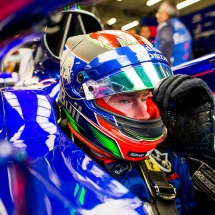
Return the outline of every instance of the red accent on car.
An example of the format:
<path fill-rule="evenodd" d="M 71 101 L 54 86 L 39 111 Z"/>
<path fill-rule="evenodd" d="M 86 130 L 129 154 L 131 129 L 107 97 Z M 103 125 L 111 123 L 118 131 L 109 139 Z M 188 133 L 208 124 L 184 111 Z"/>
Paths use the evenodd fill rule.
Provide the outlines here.
<path fill-rule="evenodd" d="M 212 71 L 214 70 L 210 70 L 202 72 L 201 72 L 192 76 L 196 77 L 201 76 L 207 74 L 214 72 Z"/>

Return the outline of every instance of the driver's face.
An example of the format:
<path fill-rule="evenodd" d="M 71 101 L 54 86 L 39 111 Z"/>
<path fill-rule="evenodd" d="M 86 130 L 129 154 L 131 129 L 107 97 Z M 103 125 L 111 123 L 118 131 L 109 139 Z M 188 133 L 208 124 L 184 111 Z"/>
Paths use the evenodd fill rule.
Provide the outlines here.
<path fill-rule="evenodd" d="M 150 96 L 152 96 L 151 92 L 150 92 L 147 90 L 142 90 L 137 92 L 120 94 L 111 96 L 107 103 L 110 106 L 122 112 L 128 117 L 136 119 L 142 119 L 146 120 L 150 118 L 150 116 L 147 111 L 146 99 Z"/>

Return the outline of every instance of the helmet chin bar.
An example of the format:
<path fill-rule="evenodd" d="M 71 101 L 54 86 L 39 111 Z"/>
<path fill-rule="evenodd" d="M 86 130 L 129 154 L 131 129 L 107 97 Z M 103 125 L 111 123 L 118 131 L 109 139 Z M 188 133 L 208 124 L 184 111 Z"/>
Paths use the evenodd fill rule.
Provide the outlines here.
<path fill-rule="evenodd" d="M 113 114 L 115 118 L 117 125 L 112 122 L 105 117 L 104 117 L 100 115 L 98 116 L 111 125 L 116 128 L 123 134 L 131 138 L 136 140 L 145 139 L 156 139 L 160 137 L 164 133 L 166 128 L 163 123 L 160 117 L 156 119 L 152 120 L 137 120 L 123 116 L 119 116 L 118 114 Z"/>
<path fill-rule="evenodd" d="M 160 117 L 156 119 L 150 120 L 137 120 L 123 116 L 115 115 L 116 122 L 122 133 L 134 139 L 156 139 L 162 135 L 165 131 L 166 128 L 165 127 Z"/>

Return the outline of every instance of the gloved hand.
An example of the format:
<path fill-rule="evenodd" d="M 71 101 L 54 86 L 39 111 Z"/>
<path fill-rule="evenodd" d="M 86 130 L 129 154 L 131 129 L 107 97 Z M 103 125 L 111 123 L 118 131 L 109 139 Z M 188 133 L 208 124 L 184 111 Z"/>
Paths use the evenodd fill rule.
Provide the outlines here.
<path fill-rule="evenodd" d="M 171 76 L 161 81 L 155 88 L 153 92 L 153 100 L 158 107 L 160 111 L 162 120 L 164 124 L 167 128 L 169 132 L 179 140 L 178 142 L 182 145 L 186 153 L 195 158 L 204 157 L 203 160 L 208 163 L 213 160 L 215 167 L 214 150 L 214 105 L 213 94 L 205 82 L 201 79 L 186 75 L 174 75 L 176 76 Z"/>

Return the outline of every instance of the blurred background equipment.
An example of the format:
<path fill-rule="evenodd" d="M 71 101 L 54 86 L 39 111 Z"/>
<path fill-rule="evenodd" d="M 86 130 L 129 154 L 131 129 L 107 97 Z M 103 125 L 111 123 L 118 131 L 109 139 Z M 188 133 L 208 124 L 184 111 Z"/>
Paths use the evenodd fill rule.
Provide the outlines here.
<path fill-rule="evenodd" d="M 4 83 L 5 80 L 9 86 L 28 86 L 32 85 L 37 86 L 44 86 L 44 84 L 52 83 L 54 80 L 59 78 L 59 74 L 60 66 L 59 62 L 62 51 L 67 39 L 72 36 L 89 33 L 95 31 L 102 30 L 102 26 L 100 22 L 93 13 L 83 10 L 79 9 L 78 5 L 73 6 L 66 6 L 64 10 L 53 14 L 49 17 L 50 21 L 46 26 L 40 28 L 45 32 L 41 36 L 27 42 L 24 46 L 20 47 L 13 52 L 9 52 L 4 58 L 3 65 L 3 73 L 0 74 L 0 83 Z M 46 83 L 41 83 L 42 80 L 46 80 Z M 15 38 L 19 39 L 18 33 Z"/>
<path fill-rule="evenodd" d="M 141 25 L 149 25 L 151 32 L 151 39 L 153 43 L 155 35 L 157 25 L 155 15 L 159 7 L 163 0 L 143 0 L 139 1 L 135 0 L 106 0 L 101 2 L 97 3 L 92 6 L 81 6 L 81 8 L 91 12 L 96 11 L 96 14 L 100 20 L 103 25 L 109 24 L 114 29 L 122 29 L 122 27 L 130 23 L 135 23 L 139 22 L 139 24 L 135 26 L 130 25 L 130 28 L 126 28 L 127 32 L 134 29 L 137 32 L 139 32 Z M 193 49 L 194 59 L 215 50 L 215 24 L 214 20 L 215 12 L 215 4 L 214 0 L 174 0 L 180 12 L 179 17 L 188 28 L 190 31 L 193 38 Z M 108 22 L 115 20 L 111 24 Z"/>
<path fill-rule="evenodd" d="M 141 17 L 151 17 L 155 18 L 155 15 L 159 6 L 162 2 L 162 0 L 158 1 L 153 0 L 143 0 L 139 1 L 129 0 L 105 0 L 100 2 L 93 5 L 82 5 L 80 1 L 81 8 L 91 12 L 95 11 L 95 7 L 97 12 L 99 15 L 98 19 L 99 18 L 103 24 L 107 24 L 105 23 L 112 18 L 116 18 L 116 22 L 112 25 L 114 25 L 115 29 L 121 29 L 122 26 L 129 23 L 134 21 L 137 20 L 139 21 Z M 187 6 L 180 9 L 180 16 L 183 16 L 191 13 L 195 11 L 200 10 L 207 7 L 215 4 L 214 0 L 206 0 L 208 1 L 202 0 L 186 0 L 186 2 L 191 3 L 193 3 Z M 175 0 L 173 1 L 181 7 L 180 3 L 184 2 L 184 0 Z M 151 3 L 149 7 L 148 5 L 147 7 L 147 3 L 149 6 L 149 3 Z"/>

